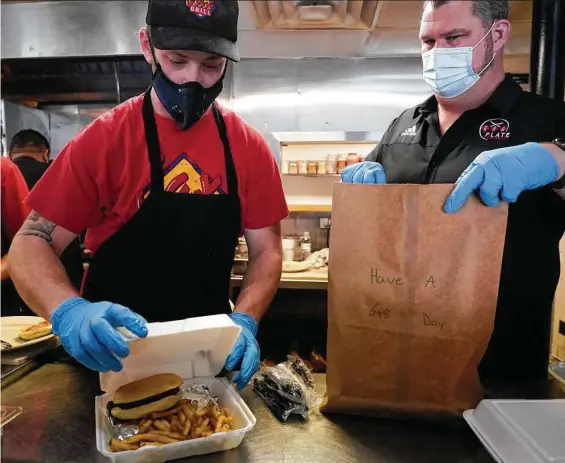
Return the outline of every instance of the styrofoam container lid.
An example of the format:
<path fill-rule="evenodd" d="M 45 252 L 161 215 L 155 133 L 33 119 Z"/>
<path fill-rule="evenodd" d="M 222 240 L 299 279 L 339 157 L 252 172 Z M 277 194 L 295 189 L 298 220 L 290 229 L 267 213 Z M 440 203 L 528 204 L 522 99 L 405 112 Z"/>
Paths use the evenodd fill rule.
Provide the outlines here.
<path fill-rule="evenodd" d="M 148 334 L 147 338 L 136 338 L 123 332 L 129 344 L 130 353 L 123 361 L 123 371 L 100 373 L 100 386 L 102 391 L 112 392 L 121 386 L 135 380 L 161 373 L 174 373 L 185 379 L 200 377 L 213 377 L 220 373 L 241 331 L 241 327 L 233 322 L 227 315 L 222 314 L 160 323 L 148 323 Z"/>
<path fill-rule="evenodd" d="M 553 400 L 482 400 L 476 410 L 469 410 L 464 413 L 465 418 L 480 438 L 496 460 L 505 463 L 565 463 L 565 399 Z"/>

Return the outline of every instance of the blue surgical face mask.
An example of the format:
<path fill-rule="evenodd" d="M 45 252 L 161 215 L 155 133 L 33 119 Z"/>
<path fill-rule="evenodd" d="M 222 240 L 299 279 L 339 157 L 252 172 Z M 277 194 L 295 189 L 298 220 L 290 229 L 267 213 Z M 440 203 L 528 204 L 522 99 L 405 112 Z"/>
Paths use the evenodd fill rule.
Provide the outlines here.
<path fill-rule="evenodd" d="M 153 74 L 153 86 L 160 101 L 171 116 L 176 121 L 179 128 L 184 131 L 187 130 L 197 122 L 204 114 L 221 92 L 223 88 L 223 80 L 225 72 L 215 85 L 209 88 L 204 88 L 199 82 L 190 82 L 182 84 L 176 84 L 169 79 L 164 73 L 160 65 L 157 63 L 155 72 Z"/>
<path fill-rule="evenodd" d="M 473 56 L 473 51 L 490 33 L 494 26 L 494 22 L 486 35 L 473 47 L 439 48 L 434 48 L 422 54 L 423 66 L 423 79 L 431 88 L 434 93 L 443 98 L 454 98 L 464 93 L 474 86 L 478 81 L 481 75 L 488 67 L 494 59 L 495 53 L 490 61 L 483 68 L 479 73 L 474 72 L 472 64 Z"/>

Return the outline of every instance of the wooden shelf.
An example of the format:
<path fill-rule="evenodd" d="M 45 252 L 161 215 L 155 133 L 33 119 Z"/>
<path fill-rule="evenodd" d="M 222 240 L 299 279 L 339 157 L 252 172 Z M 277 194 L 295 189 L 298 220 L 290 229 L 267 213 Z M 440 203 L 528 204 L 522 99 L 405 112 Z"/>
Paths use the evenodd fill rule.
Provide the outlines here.
<path fill-rule="evenodd" d="M 301 140 L 297 141 L 285 141 L 281 142 L 281 146 L 306 145 L 364 145 L 366 144 L 374 146 L 381 142 L 378 140 L 322 140 L 310 141 L 306 140 L 304 141 Z"/>
<path fill-rule="evenodd" d="M 289 204 L 288 207 L 290 212 L 332 212 L 332 204 Z"/>
<path fill-rule="evenodd" d="M 280 174 L 284 177 L 311 177 L 328 178 L 332 178 L 341 177 L 341 174 Z"/>
<path fill-rule="evenodd" d="M 328 285 L 328 268 L 326 267 L 321 269 L 312 269 L 304 272 L 294 273 L 282 273 L 278 288 L 289 289 L 311 289 L 326 290 Z M 244 276 L 231 274 L 231 287 L 240 287 Z"/>

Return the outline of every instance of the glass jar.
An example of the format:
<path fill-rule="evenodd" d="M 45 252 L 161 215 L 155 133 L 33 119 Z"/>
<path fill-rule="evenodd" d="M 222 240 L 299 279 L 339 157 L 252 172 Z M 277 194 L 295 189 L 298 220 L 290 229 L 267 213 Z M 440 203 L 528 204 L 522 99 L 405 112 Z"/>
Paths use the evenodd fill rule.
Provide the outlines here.
<path fill-rule="evenodd" d="M 359 157 L 359 162 L 365 162 L 367 157 L 368 157 L 368 154 L 360 154 Z"/>
<path fill-rule="evenodd" d="M 328 154 L 326 160 L 326 173 L 329 174 L 336 174 L 337 172 L 337 156 L 333 154 Z"/>
<path fill-rule="evenodd" d="M 298 175 L 298 162 L 296 161 L 289 161 L 289 174 L 292 175 Z"/>
<path fill-rule="evenodd" d="M 308 162 L 306 161 L 298 161 L 298 174 L 301 175 L 307 175 L 308 171 Z"/>
<path fill-rule="evenodd" d="M 350 153 L 347 155 L 346 164 L 348 166 L 356 164 L 359 160 L 357 153 Z"/>
<path fill-rule="evenodd" d="M 341 174 L 347 165 L 347 155 L 343 154 L 339 154 L 337 158 L 337 165 L 336 172 L 337 174 Z"/>
<path fill-rule="evenodd" d="M 289 161 L 287 160 L 283 160 L 282 163 L 281 169 L 281 173 L 284 175 L 288 175 L 289 173 Z"/>
<path fill-rule="evenodd" d="M 318 175 L 325 175 L 327 172 L 327 161 L 325 160 L 318 160 L 317 163 L 317 171 Z"/>
<path fill-rule="evenodd" d="M 308 175 L 316 175 L 317 173 L 317 162 L 315 161 L 308 161 L 307 164 L 307 171 Z"/>

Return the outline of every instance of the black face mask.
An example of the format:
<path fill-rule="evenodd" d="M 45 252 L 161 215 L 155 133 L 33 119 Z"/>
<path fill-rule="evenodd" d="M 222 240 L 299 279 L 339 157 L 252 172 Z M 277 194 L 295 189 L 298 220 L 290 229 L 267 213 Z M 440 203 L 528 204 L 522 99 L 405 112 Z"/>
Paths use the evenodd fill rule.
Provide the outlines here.
<path fill-rule="evenodd" d="M 204 88 L 199 82 L 190 82 L 182 84 L 176 84 L 169 79 L 164 73 L 160 65 L 157 63 L 156 70 L 153 74 L 153 86 L 159 99 L 167 111 L 174 119 L 181 130 L 186 131 L 200 119 L 222 91 L 225 71 L 215 85 L 209 88 Z"/>

